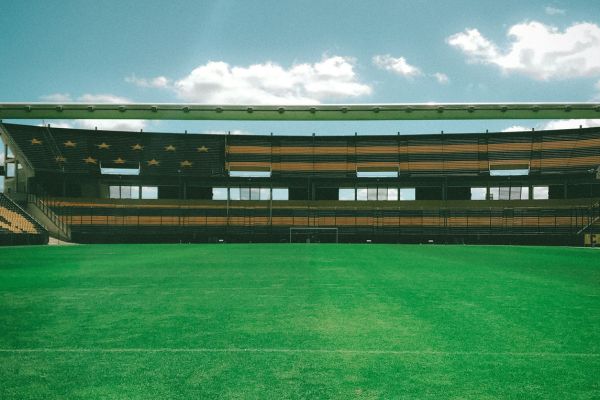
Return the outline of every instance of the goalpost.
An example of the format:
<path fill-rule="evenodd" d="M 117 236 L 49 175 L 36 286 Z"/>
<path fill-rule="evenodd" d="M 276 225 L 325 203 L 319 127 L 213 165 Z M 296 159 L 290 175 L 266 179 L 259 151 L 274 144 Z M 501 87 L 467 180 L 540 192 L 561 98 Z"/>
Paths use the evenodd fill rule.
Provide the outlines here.
<path fill-rule="evenodd" d="M 338 227 L 325 228 L 321 227 L 290 227 L 289 242 L 292 243 L 322 243 L 320 242 L 338 243 L 339 237 Z"/>

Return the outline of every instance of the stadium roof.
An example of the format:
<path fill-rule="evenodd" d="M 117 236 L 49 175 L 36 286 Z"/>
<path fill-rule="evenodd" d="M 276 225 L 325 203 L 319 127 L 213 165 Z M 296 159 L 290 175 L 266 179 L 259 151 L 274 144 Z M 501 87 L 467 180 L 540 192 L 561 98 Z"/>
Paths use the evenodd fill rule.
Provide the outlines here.
<path fill-rule="evenodd" d="M 302 121 L 387 120 L 462 120 L 473 119 L 477 120 L 492 119 L 589 119 L 600 118 L 600 103 L 583 102 L 557 103 L 540 102 L 538 103 L 418 103 L 297 105 L 224 105 L 153 103 L 95 104 L 89 103 L 0 103 L 0 119 L 136 119 L 159 120 L 259 120 Z"/>

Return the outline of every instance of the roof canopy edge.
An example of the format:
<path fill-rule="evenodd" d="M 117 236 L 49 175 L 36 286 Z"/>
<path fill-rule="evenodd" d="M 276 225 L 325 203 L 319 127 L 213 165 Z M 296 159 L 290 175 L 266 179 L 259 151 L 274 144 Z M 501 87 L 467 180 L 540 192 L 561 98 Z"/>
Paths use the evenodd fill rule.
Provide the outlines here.
<path fill-rule="evenodd" d="M 245 120 L 268 121 L 323 121 L 430 120 L 553 119 L 600 119 L 600 103 L 588 102 L 555 103 L 542 102 L 538 103 L 414 103 L 392 104 L 337 104 L 315 105 L 225 105 L 154 103 L 93 104 L 89 103 L 0 103 L 0 119 L 133 119 L 156 120 Z"/>

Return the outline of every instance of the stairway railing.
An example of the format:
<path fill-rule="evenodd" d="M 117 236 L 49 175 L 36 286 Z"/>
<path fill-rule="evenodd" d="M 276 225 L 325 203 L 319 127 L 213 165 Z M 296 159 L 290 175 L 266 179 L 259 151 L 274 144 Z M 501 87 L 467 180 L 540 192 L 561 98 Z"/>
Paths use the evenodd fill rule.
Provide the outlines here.
<path fill-rule="evenodd" d="M 28 202 L 33 204 L 41 210 L 48 219 L 59 229 L 61 235 L 62 234 L 63 238 L 70 239 L 70 229 L 68 225 L 62 219 L 59 215 L 57 215 L 51 207 L 51 201 L 49 196 L 38 186 L 37 194 L 33 193 L 28 193 Z"/>
<path fill-rule="evenodd" d="M 587 222 L 583 227 L 579 229 L 577 233 L 578 235 L 584 233 L 597 222 L 600 220 L 600 201 L 599 201 L 589 207 L 588 211 L 588 215 Z"/>

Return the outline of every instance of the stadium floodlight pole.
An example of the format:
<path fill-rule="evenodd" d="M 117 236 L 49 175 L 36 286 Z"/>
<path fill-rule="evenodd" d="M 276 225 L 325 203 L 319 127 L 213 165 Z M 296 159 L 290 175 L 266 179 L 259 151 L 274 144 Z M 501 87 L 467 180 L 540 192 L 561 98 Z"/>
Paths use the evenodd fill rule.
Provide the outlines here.
<path fill-rule="evenodd" d="M 600 119 L 600 102 L 550 102 L 506 103 L 414 103 L 291 105 L 220 105 L 156 103 L 123 103 L 119 104 L 97 103 L 33 103 L 0 103 L 0 119 L 133 119 L 156 120 L 245 120 L 268 121 L 324 121 L 395 120 L 482 120 L 523 119 Z"/>

